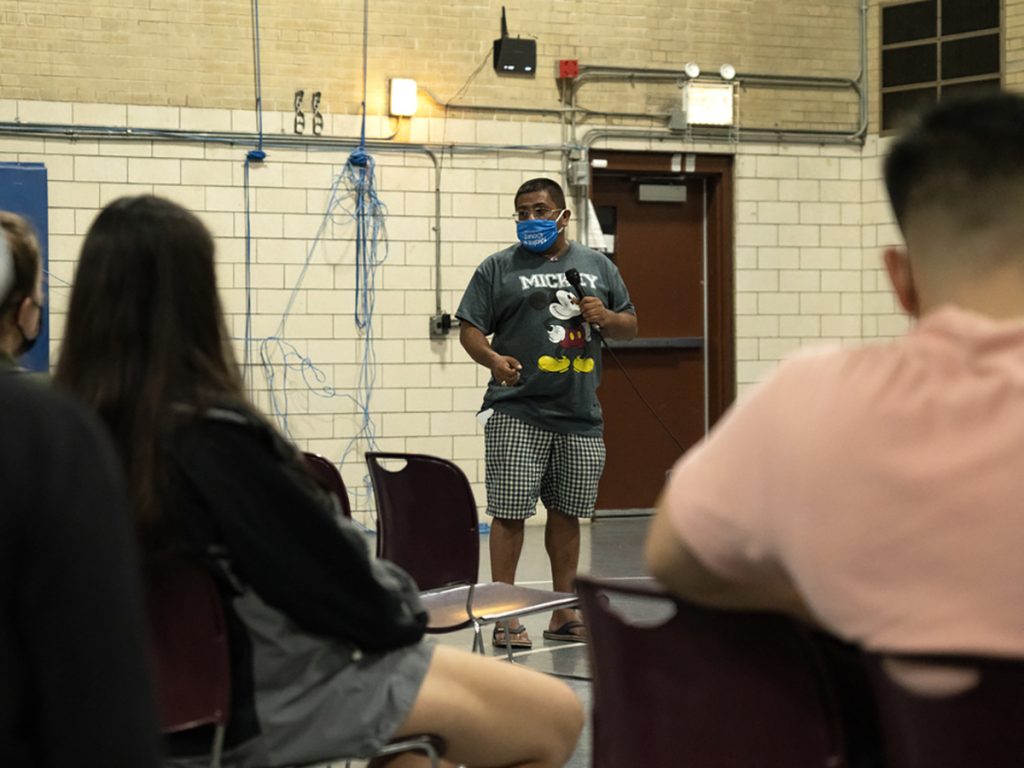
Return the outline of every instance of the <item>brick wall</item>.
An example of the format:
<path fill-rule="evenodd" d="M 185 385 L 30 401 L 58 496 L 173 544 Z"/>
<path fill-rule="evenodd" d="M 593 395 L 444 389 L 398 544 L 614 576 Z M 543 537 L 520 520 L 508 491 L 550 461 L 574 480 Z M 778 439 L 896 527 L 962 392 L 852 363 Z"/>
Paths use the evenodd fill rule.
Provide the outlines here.
<path fill-rule="evenodd" d="M 480 502 L 484 500 L 481 432 L 474 419 L 487 373 L 467 359 L 456 339 L 430 341 L 426 324 L 435 307 L 433 220 L 435 171 L 430 157 L 407 142 L 451 145 L 441 160 L 442 310 L 453 311 L 477 262 L 513 239 L 509 196 L 521 180 L 541 173 L 560 176 L 563 131 L 555 119 L 509 114 L 428 112 L 402 124 L 390 151 L 376 151 L 378 189 L 388 209 L 389 254 L 377 277 L 375 385 L 371 408 L 380 447 L 453 456 L 468 473 Z M 671 136 L 656 140 L 604 139 L 594 147 L 736 154 L 735 241 L 738 378 L 741 390 L 758 380 L 791 350 L 814 343 L 846 343 L 899 333 L 906 325 L 887 290 L 879 259 L 880 245 L 898 241 L 878 176 L 885 142 L 871 136 L 864 147 L 694 142 Z M 91 4 L 87 19 L 75 3 L 7 2 L 0 11 L 0 122 L 165 129 L 179 132 L 253 131 L 251 60 L 248 2 L 167 3 L 176 13 L 109 1 Z M 365 346 L 352 318 L 355 299 L 353 229 L 342 214 L 333 219 L 319 248 L 311 246 L 347 150 L 270 149 L 268 161 L 251 172 L 254 336 L 282 335 L 296 350 L 275 408 L 281 412 L 286 390 L 289 429 L 301 445 L 338 460 L 360 425 L 360 414 L 351 400 Z M 557 106 L 553 79 L 543 74 L 557 57 L 574 56 L 587 63 L 674 68 L 693 58 L 709 70 L 728 59 L 741 71 L 853 76 L 857 66 L 857 2 L 779 3 L 693 1 L 688 3 L 560 3 L 509 9 L 513 30 L 538 34 L 542 73 L 535 81 L 499 79 L 486 66 L 465 94 L 468 103 Z M 50 178 L 51 318 L 55 357 L 81 239 L 99 208 L 118 195 L 150 192 L 170 197 L 197 211 L 216 235 L 222 291 L 241 353 L 245 292 L 244 147 L 209 142 L 0 136 L 0 161 L 44 162 Z M 325 135 L 351 140 L 359 134 L 361 3 L 314 2 L 302 4 L 263 3 L 265 133 L 291 134 L 291 91 L 324 88 Z M 385 74 L 411 75 L 442 96 L 454 93 L 479 61 L 497 30 L 498 4 L 421 6 L 380 0 L 372 4 L 369 137 L 388 136 L 396 125 L 381 115 Z M 755 89 L 740 90 L 742 118 L 793 127 L 798 112 L 819 127 L 845 129 L 855 121 L 839 93 L 778 91 L 758 113 Z M 581 104 L 660 111 L 678 96 L 675 87 L 620 84 L 581 91 Z M 348 455 L 343 474 L 353 491 L 361 489 L 364 473 L 359 452 Z M 262 407 L 274 410 L 264 375 L 256 368 L 251 377 Z M 593 127 L 629 120 L 580 120 L 579 133 Z M 286 377 L 278 347 L 274 349 L 276 385 Z M 293 307 L 281 333 L 282 313 L 290 301 Z M 1007 1 L 1007 10 L 1024 7 L 1024 0 Z M 524 151 L 486 148 L 522 144 Z M 868 60 L 877 70 L 877 47 Z"/>
<path fill-rule="evenodd" d="M 855 77 L 858 64 L 856 0 L 792 0 L 782 4 L 749 0 L 645 0 L 562 0 L 544 3 L 512 1 L 418 3 L 407 0 L 374 0 L 370 5 L 368 44 L 368 107 L 373 115 L 383 111 L 387 76 L 412 76 L 444 102 L 454 96 L 486 56 L 499 32 L 500 8 L 507 5 L 511 33 L 537 38 L 537 78 L 498 77 L 487 62 L 460 99 L 461 103 L 553 108 L 559 106 L 555 70 L 557 59 L 578 59 L 582 64 L 681 69 L 687 61 L 696 61 L 709 73 L 728 61 L 741 72 Z M 49 101 L 227 109 L 249 109 L 254 99 L 250 0 L 171 1 L 97 0 L 86 3 L 9 0 L 0 6 L 0 67 L 3 98 Z M 260 5 L 263 100 L 269 110 L 290 111 L 295 90 L 323 92 L 322 112 L 333 115 L 358 114 L 362 98 L 363 3 L 358 0 L 264 0 Z M 854 122 L 855 104 L 849 96 L 836 100 L 805 92 L 766 92 L 751 88 L 743 92 L 743 115 L 747 125 L 845 126 Z M 672 82 L 655 85 L 639 83 L 628 90 L 587 87 L 580 101 L 591 109 L 666 112 L 679 102 L 679 90 Z M 422 109 L 431 109 L 432 99 L 423 95 Z"/>
<path fill-rule="evenodd" d="M 808 344 L 853 341 L 897 332 L 903 327 L 878 266 L 878 245 L 893 241 L 894 232 L 878 178 L 880 143 L 874 138 L 863 148 L 741 144 L 700 146 L 682 141 L 631 143 L 630 148 L 736 153 L 736 247 L 737 371 L 741 389 L 757 380 L 789 351 Z M 250 371 L 259 402 L 267 411 L 287 412 L 289 429 L 303 446 L 338 459 L 360 426 L 360 415 L 351 400 L 364 351 L 363 336 L 354 323 L 355 284 L 353 228 L 343 213 L 335 216 L 318 248 L 312 244 L 327 207 L 330 186 L 348 153 L 271 148 L 267 162 L 251 172 L 254 338 L 281 336 L 291 347 L 270 344 L 277 401 L 272 404 L 263 370 Z M 455 338 L 432 342 L 426 330 L 435 306 L 433 223 L 435 168 L 426 153 L 395 147 L 394 151 L 376 153 L 378 189 L 388 209 L 389 252 L 378 276 L 375 321 L 376 381 L 371 406 L 379 446 L 386 449 L 420 451 L 455 457 L 466 471 L 483 501 L 482 436 L 474 418 L 487 372 L 468 360 Z M 50 179 L 51 321 L 56 355 L 80 241 L 98 209 L 118 195 L 150 192 L 167 196 L 196 210 L 217 237 L 219 278 L 240 353 L 244 331 L 245 231 L 243 176 L 245 147 L 138 140 L 73 140 L 0 137 L 0 160 L 45 162 Z M 509 195 L 523 179 L 539 174 L 560 175 L 560 157 L 556 151 L 445 153 L 441 173 L 442 246 L 442 309 L 453 311 L 478 261 L 513 240 Z M 0 121 L 20 111 L 46 122 L 124 123 L 137 108 L 34 102 L 0 102 Z M 450 121 L 444 127 L 472 147 L 495 134 L 494 122 Z M 197 117 L 191 109 L 147 108 L 144 120 L 175 129 Z M 516 122 L 513 137 L 556 143 L 558 126 Z M 364 475 L 358 451 L 345 462 L 346 482 L 358 491 Z M 229 111 L 212 111 L 200 117 L 229 126 L 239 115 Z M 428 135 L 442 129 L 442 120 L 430 119 L 413 128 Z M 293 307 L 282 327 L 282 314 L 290 301 Z M 287 119 L 285 114 L 268 116 L 271 123 Z M 607 139 L 602 146 L 626 146 Z"/>

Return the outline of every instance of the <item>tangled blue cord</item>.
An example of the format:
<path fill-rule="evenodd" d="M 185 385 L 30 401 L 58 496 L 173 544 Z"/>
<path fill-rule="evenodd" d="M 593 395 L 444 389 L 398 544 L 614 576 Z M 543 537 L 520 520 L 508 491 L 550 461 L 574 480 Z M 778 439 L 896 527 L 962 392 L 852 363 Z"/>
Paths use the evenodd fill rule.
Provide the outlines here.
<path fill-rule="evenodd" d="M 366 99 L 368 3 L 364 0 L 364 42 L 362 121 L 359 146 L 350 154 L 343 168 L 333 179 L 326 208 L 274 333 L 259 340 L 260 365 L 266 380 L 271 411 L 283 432 L 290 437 L 289 410 L 289 375 L 296 372 L 304 388 L 315 396 L 326 398 L 340 397 L 352 401 L 358 417 L 357 425 L 338 462 L 341 466 L 362 441 L 368 450 L 377 450 L 376 427 L 371 414 L 371 403 L 376 381 L 376 362 L 373 321 L 375 305 L 376 270 L 387 259 L 386 209 L 377 192 L 375 178 L 375 160 L 366 150 Z M 311 358 L 301 353 L 286 337 L 286 326 L 312 260 L 327 230 L 336 218 L 351 219 L 355 225 L 355 257 L 356 285 L 353 318 L 362 339 L 362 352 L 358 377 L 354 393 L 340 393 Z M 251 246 L 249 164 L 264 160 L 259 63 L 258 0 L 253 0 L 254 64 L 256 79 L 256 104 L 259 139 L 258 148 L 247 153 L 245 165 L 245 259 L 246 301 L 244 370 L 248 373 L 251 358 L 250 349 L 253 342 L 251 319 Z M 356 490 L 352 495 L 372 497 L 372 487 L 368 475 L 363 474 L 363 491 Z M 278 365 L 281 372 L 280 382 L 277 375 Z"/>

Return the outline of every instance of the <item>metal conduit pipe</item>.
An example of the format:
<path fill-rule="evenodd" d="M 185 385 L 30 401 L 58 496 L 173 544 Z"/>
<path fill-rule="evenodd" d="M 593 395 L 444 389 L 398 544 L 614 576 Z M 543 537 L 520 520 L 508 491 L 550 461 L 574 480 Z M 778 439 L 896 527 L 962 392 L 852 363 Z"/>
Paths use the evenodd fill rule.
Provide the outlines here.
<path fill-rule="evenodd" d="M 428 149 L 424 149 L 424 153 L 428 156 L 434 165 L 435 195 L 435 220 L 434 224 L 435 258 L 435 308 L 437 316 L 442 313 L 441 279 L 441 262 L 442 258 L 441 249 L 441 167 L 437 154 Z"/>
<path fill-rule="evenodd" d="M 195 132 L 159 129 L 140 129 L 111 126 L 85 126 L 45 124 L 0 123 L 0 135 L 40 138 L 56 138 L 71 141 L 88 138 L 97 139 L 187 143 L 211 143 L 242 147 L 252 145 L 257 138 L 255 134 L 239 132 Z M 442 314 L 442 244 L 441 165 L 438 152 L 448 151 L 460 154 L 492 153 L 496 151 L 521 152 L 533 154 L 558 151 L 564 158 L 564 145 L 474 145 L 448 146 L 417 144 L 400 144 L 370 140 L 365 145 L 370 151 L 383 152 L 422 153 L 432 162 L 434 169 L 434 191 L 435 203 L 434 222 L 435 270 L 435 306 L 438 314 Z M 350 151 L 360 144 L 358 140 L 279 135 L 263 136 L 263 147 L 320 151 Z"/>
<path fill-rule="evenodd" d="M 548 115 L 560 117 L 570 109 L 565 107 L 551 108 L 469 104 L 461 104 L 443 101 L 428 88 L 420 86 L 419 89 L 428 95 L 434 103 L 446 110 L 501 112 L 536 114 Z"/>
<path fill-rule="evenodd" d="M 0 122 L 0 135 L 71 140 L 82 139 L 134 140 L 191 144 L 210 143 L 241 147 L 254 144 L 257 139 L 256 133 L 238 132 L 202 132 L 166 129 L 128 128 L 124 127 L 60 125 Z M 478 154 L 498 151 L 534 153 L 561 152 L 563 145 L 490 145 L 476 144 L 444 145 L 433 143 L 399 143 L 372 139 L 365 142 L 367 149 L 382 152 L 420 153 L 445 151 L 457 154 Z M 263 146 L 285 149 L 301 149 L 313 151 L 338 151 L 351 150 L 360 144 L 358 138 L 348 139 L 263 134 Z"/>
<path fill-rule="evenodd" d="M 694 140 L 723 143 L 744 142 L 764 142 L 770 140 L 795 143 L 846 144 L 855 142 L 855 134 L 846 132 L 818 131 L 811 129 L 746 128 L 741 130 L 731 129 L 715 129 L 710 127 L 705 129 L 692 129 L 684 133 L 674 133 L 667 130 L 631 130 L 594 128 L 585 133 L 579 145 L 587 152 L 595 141 L 605 138 L 613 138 L 671 140 L 689 141 Z"/>
<path fill-rule="evenodd" d="M 737 74 L 736 78 L 747 84 L 764 87 L 851 89 L 858 95 L 858 116 L 857 127 L 853 132 L 807 131 L 799 129 L 777 130 L 756 128 L 744 129 L 739 134 L 750 133 L 755 137 L 741 140 L 778 140 L 814 141 L 810 137 L 814 135 L 823 137 L 823 143 L 854 141 L 863 144 L 868 129 L 867 62 L 868 0 L 861 0 L 859 20 L 860 24 L 859 35 L 860 70 L 855 78 L 765 74 L 761 73 L 749 73 Z M 577 102 L 578 92 L 587 81 L 610 80 L 689 80 L 689 76 L 682 70 L 659 68 L 638 68 L 609 65 L 580 65 L 580 74 L 569 84 L 569 92 L 571 139 L 574 143 L 577 135 L 577 114 L 581 111 L 588 114 L 601 115 L 599 111 L 579 107 Z M 635 113 L 623 116 L 663 117 L 655 114 Z"/>
<path fill-rule="evenodd" d="M 580 106 L 577 102 L 578 93 L 582 86 L 589 82 L 608 79 L 640 80 L 688 80 L 688 76 L 684 72 L 668 70 L 655 74 L 638 71 L 639 75 L 625 72 L 612 76 L 602 73 L 587 77 L 585 72 L 580 74 L 570 91 L 571 107 L 568 111 L 571 116 L 572 134 L 575 138 L 578 125 L 576 117 L 578 113 L 603 117 L 613 116 L 634 118 L 667 119 L 669 113 L 605 112 Z M 746 84 L 765 87 L 809 88 L 832 89 L 851 89 L 857 94 L 859 107 L 858 129 L 853 135 L 860 135 L 860 129 L 866 109 L 863 103 L 865 95 L 859 84 L 854 80 L 846 78 L 808 78 L 796 76 L 777 75 L 737 74 L 737 80 Z"/>
<path fill-rule="evenodd" d="M 863 145 L 867 134 L 869 121 L 867 83 L 868 35 L 868 0 L 860 0 L 860 70 L 855 78 L 827 78 L 749 73 L 736 76 L 741 80 L 768 87 L 775 85 L 786 87 L 852 87 L 858 96 L 858 122 L 856 130 L 851 133 L 842 132 L 754 128 L 737 131 L 689 131 L 684 138 L 714 141 L 769 141 L 803 143 L 856 143 Z M 688 78 L 684 71 L 661 69 L 639 69 L 611 66 L 584 65 L 577 80 L 570 85 L 569 97 L 572 110 L 569 115 L 571 139 L 575 141 L 577 134 L 576 114 L 591 112 L 577 105 L 577 94 L 583 77 L 595 80 L 604 76 L 608 79 L 628 79 L 637 73 L 651 75 L 653 79 Z M 582 151 L 581 162 L 589 166 L 589 151 L 595 142 L 603 138 L 650 139 L 664 140 L 678 137 L 665 130 L 590 129 L 578 145 Z M 576 185 L 573 195 L 580 231 L 585 232 L 588 224 L 587 189 Z M 569 164 L 567 156 L 564 163 L 565 178 L 569 180 Z"/>
<path fill-rule="evenodd" d="M 576 85 L 592 80 L 618 80 L 622 79 L 659 80 L 692 80 L 683 70 L 665 69 L 608 67 L 585 65 L 581 65 L 579 75 L 573 80 Z M 795 86 L 838 88 L 856 86 L 856 80 L 851 78 L 835 77 L 749 73 L 737 73 L 736 79 L 760 84 L 767 83 Z"/>
<path fill-rule="evenodd" d="M 857 77 L 858 86 L 860 119 L 860 123 L 855 136 L 862 145 L 866 139 L 869 123 L 868 86 L 868 72 L 867 68 L 868 54 L 868 0 L 861 0 L 860 29 L 860 70 Z"/>

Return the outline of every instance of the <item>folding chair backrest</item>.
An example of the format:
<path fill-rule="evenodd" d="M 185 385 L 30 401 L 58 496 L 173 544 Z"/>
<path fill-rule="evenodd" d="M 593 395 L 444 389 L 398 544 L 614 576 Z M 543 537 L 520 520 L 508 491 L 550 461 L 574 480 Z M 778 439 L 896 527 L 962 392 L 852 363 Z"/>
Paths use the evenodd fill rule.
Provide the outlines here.
<path fill-rule="evenodd" d="M 476 583 L 479 566 L 479 534 L 476 503 L 469 482 L 457 465 L 444 459 L 416 454 L 366 452 L 366 458 L 377 504 L 378 516 L 377 556 L 398 564 L 412 576 L 422 591 L 455 583 Z"/>
<path fill-rule="evenodd" d="M 634 765 L 647 768 L 765 766 L 792 768 L 838 768 L 846 764 L 838 708 L 808 632 L 791 620 L 773 614 L 715 610 L 695 606 L 668 596 L 657 586 L 623 585 L 580 577 L 576 584 L 588 629 L 593 679 L 593 768 L 609 768 Z M 631 615 L 656 616 L 636 619 L 626 618 L 623 608 Z"/>
<path fill-rule="evenodd" d="M 220 596 L 210 575 L 199 566 L 181 561 L 166 561 L 148 567 L 146 577 L 147 604 L 152 658 L 154 663 L 158 710 L 162 730 L 166 733 L 175 733 L 206 725 L 216 725 L 221 735 L 230 715 L 230 665 L 226 626 Z"/>
<path fill-rule="evenodd" d="M 316 453 L 306 452 L 303 455 L 308 467 L 314 476 L 318 479 L 322 486 L 331 491 L 339 500 L 344 517 L 351 519 L 352 515 L 350 502 L 344 482 L 338 467 L 330 460 Z"/>
<path fill-rule="evenodd" d="M 880 717 L 887 768 L 1001 768 L 1024 764 L 1024 660 L 961 656 L 870 654 L 868 662 Z M 951 673 L 951 689 L 944 684 Z"/>

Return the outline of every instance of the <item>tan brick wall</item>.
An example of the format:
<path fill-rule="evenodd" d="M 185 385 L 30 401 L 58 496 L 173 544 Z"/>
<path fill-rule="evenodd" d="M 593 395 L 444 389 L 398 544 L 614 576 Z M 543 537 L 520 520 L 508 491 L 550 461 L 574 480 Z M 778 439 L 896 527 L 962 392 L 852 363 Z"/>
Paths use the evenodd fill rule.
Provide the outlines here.
<path fill-rule="evenodd" d="M 361 423 L 352 400 L 364 354 L 364 335 L 355 325 L 354 226 L 343 210 L 338 210 L 317 248 L 313 241 L 326 211 L 331 183 L 348 153 L 272 149 L 265 164 L 251 171 L 252 288 L 254 359 L 259 359 L 261 339 L 280 336 L 284 343 L 268 342 L 278 404 L 272 405 L 266 371 L 257 366 L 251 371 L 256 400 L 267 413 L 288 417 L 288 428 L 300 445 L 339 460 Z M 462 351 L 455 334 L 440 342 L 428 337 L 428 317 L 435 311 L 434 166 L 425 153 L 398 151 L 376 153 L 378 190 L 387 208 L 388 254 L 378 273 L 374 321 L 375 383 L 370 407 L 381 449 L 432 453 L 456 459 L 468 474 L 480 503 L 484 503 L 482 433 L 475 418 L 488 374 Z M 154 193 L 174 199 L 196 211 L 216 237 L 220 287 L 240 359 L 243 355 L 245 292 L 245 224 L 242 176 L 245 149 L 214 144 L 44 139 L 0 136 L 0 161 L 43 162 L 48 171 L 51 353 L 57 359 L 80 243 L 100 207 L 124 194 Z M 558 153 L 446 156 L 442 173 L 442 307 L 452 313 L 478 262 L 514 239 L 510 195 L 523 179 L 542 174 L 558 176 L 560 161 Z M 344 474 L 358 509 L 366 510 L 362 456 L 364 442 L 346 459 Z M 168 125 L 182 122 L 180 110 L 165 108 L 151 117 Z M 40 114 L 63 109 L 63 105 L 35 103 Z M 0 101 L 0 117 L 18 107 Z M 285 322 L 281 320 L 288 302 L 294 302 Z"/>
<path fill-rule="evenodd" d="M 1004 83 L 1008 89 L 1019 91 L 1024 89 L 1024 0 L 1003 0 L 1004 44 Z"/>
<path fill-rule="evenodd" d="M 467 360 L 456 340 L 430 341 L 426 319 L 434 311 L 433 166 L 426 156 L 397 142 L 531 145 L 534 151 L 445 155 L 442 177 L 442 307 L 451 312 L 478 261 L 514 237 L 505 215 L 510 191 L 526 176 L 560 173 L 559 146 L 563 132 L 552 120 L 464 113 L 418 117 L 402 127 L 393 152 L 377 152 L 379 190 L 389 210 L 390 255 L 380 273 L 377 307 L 377 379 L 372 408 L 381 447 L 454 456 L 467 472 L 482 503 L 482 439 L 474 417 L 487 373 Z M 881 185 L 880 161 L 889 140 L 871 134 L 864 147 L 688 142 L 679 139 L 605 140 L 598 147 L 735 154 L 737 369 L 741 389 L 751 386 L 795 348 L 820 343 L 849 343 L 901 333 L 908 324 L 893 302 L 879 258 L 882 246 L 900 242 Z M 177 6 L 192 21 L 244 38 L 237 47 L 193 45 L 187 57 L 153 57 L 157 69 L 127 66 L 103 71 L 101 33 L 130 26 L 142 32 L 179 23 L 136 11 L 134 3 L 101 3 L 89 18 L 107 18 L 106 25 L 73 19 L 78 4 L 0 3 L 0 122 L 156 127 L 182 131 L 252 130 L 250 58 L 247 3 L 226 2 Z M 577 55 L 583 62 L 662 67 L 697 59 L 707 70 L 728 59 L 742 70 L 794 73 L 799 51 L 807 52 L 804 74 L 853 75 L 856 68 L 856 1 L 786 4 L 785 8 L 818 24 L 818 39 L 789 19 L 789 36 L 773 28 L 779 3 L 688 3 L 686 17 L 671 7 L 659 25 L 649 21 L 659 4 L 558 3 L 526 12 L 509 6 L 513 29 L 538 33 L 542 60 Z M 117 195 L 146 191 L 171 196 L 199 212 L 217 237 L 220 275 L 234 333 L 241 337 L 244 275 L 243 148 L 211 144 L 0 136 L 0 160 L 45 162 L 50 177 L 53 328 L 56 352 L 81 238 L 100 206 Z M 364 347 L 352 321 L 354 281 L 351 227 L 341 218 L 330 227 L 328 242 L 315 252 L 286 327 L 287 339 L 319 368 L 339 396 L 324 397 L 289 377 L 289 424 L 300 444 L 338 459 L 358 423 L 349 399 Z M 273 334 L 295 287 L 326 204 L 329 185 L 347 153 L 272 149 L 267 163 L 252 174 L 255 335 Z M 292 89 L 324 87 L 327 135 L 356 137 L 361 3 L 307 3 L 300 11 L 321 19 L 275 24 L 293 4 L 265 2 L 263 10 L 273 65 L 263 63 L 269 101 L 283 110 L 263 115 L 267 132 L 290 132 Z M 372 86 L 382 100 L 384 73 L 415 76 L 441 96 L 453 93 L 480 59 L 497 27 L 498 6 L 441 7 L 416 15 L 419 5 L 375 2 L 373 14 L 392 19 L 408 8 L 406 28 L 371 50 Z M 486 67 L 466 94 L 469 102 L 554 106 L 553 80 L 500 80 Z M 1012 85 L 1024 77 L 1024 0 L 1007 0 L 1007 79 Z M 584 90 L 585 99 L 610 100 L 619 108 L 662 109 L 658 89 L 622 85 Z M 778 106 L 835 120 L 834 94 L 815 91 L 809 107 L 781 92 L 764 120 L 791 120 Z M 77 41 L 76 72 L 60 77 L 49 71 L 63 42 L 37 22 L 63 8 L 62 35 Z M 441 37 L 441 15 L 453 40 L 456 32 L 482 42 L 385 58 L 381 51 Z M 876 111 L 878 0 L 872 0 L 869 90 Z M 240 72 L 238 87 L 213 98 L 199 84 Z M 288 81 L 281 72 L 331 72 L 338 91 L 312 81 Z M 345 464 L 346 481 L 358 491 L 364 474 L 360 456 L 352 455 Z M 328 66 L 326 56 L 296 59 L 299 48 L 325 46 L 328 38 L 336 45 Z M 393 129 L 371 104 L 370 136 L 382 136 Z M 598 33 L 617 18 L 619 46 Z M 828 25 L 850 43 L 821 42 Z M 748 116 L 752 90 L 740 90 L 741 113 Z M 261 404 L 269 405 L 262 378 L 255 376 Z M 31 50 L 50 52 L 25 66 Z M 20 35 L 24 57 L 9 46 Z M 159 70 L 172 60 L 178 71 Z"/>
<path fill-rule="evenodd" d="M 44 3 L 37 0 L 7 0 L 0 5 L 0 96 L 10 99 L 247 110 L 254 104 L 250 1 L 241 0 L 176 1 L 106 0 Z M 585 64 L 679 69 L 691 59 L 710 72 L 729 61 L 741 72 L 854 77 L 858 64 L 856 0 L 799 0 L 782 3 L 747 0 L 632 0 L 561 0 L 544 3 L 502 0 L 508 7 L 511 32 L 538 39 L 538 77 L 498 77 L 488 62 L 459 100 L 465 103 L 557 108 L 556 60 L 572 57 Z M 324 114 L 358 114 L 362 97 L 363 3 L 356 0 L 265 0 L 260 5 L 263 100 L 267 110 L 291 111 L 294 90 L 322 91 Z M 374 0 L 370 5 L 368 47 L 368 108 L 372 115 L 383 113 L 387 76 L 412 76 L 442 100 L 450 99 L 484 59 L 499 31 L 500 1 L 416 3 L 411 0 Z M 820 93 L 764 91 L 752 87 L 741 92 L 744 125 L 842 128 L 855 122 L 855 104 L 850 94 L 823 98 Z M 679 90 L 672 84 L 638 84 L 631 87 L 586 86 L 580 102 L 591 108 L 664 113 L 679 101 Z"/>

